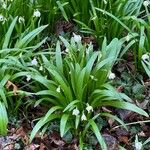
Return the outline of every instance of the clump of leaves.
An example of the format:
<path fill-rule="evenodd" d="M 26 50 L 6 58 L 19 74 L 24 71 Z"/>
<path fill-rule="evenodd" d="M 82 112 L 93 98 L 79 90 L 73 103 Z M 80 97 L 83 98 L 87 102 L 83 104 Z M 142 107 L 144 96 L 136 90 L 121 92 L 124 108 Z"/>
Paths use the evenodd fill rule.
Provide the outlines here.
<path fill-rule="evenodd" d="M 7 113 L 4 103 L 3 104 L 0 100 L 0 135 L 4 135 L 3 136 L 7 135 L 7 128 L 8 120 Z"/>
<path fill-rule="evenodd" d="M 65 52 L 61 50 L 60 42 L 58 41 L 57 43 L 55 55 L 51 55 L 47 56 L 41 53 L 41 60 L 44 71 L 40 71 L 36 69 L 26 73 L 31 75 L 31 78 L 37 82 L 36 86 L 44 85 L 39 92 L 34 93 L 42 98 L 36 101 L 36 105 L 43 103 L 49 104 L 52 106 L 49 110 L 37 123 L 33 129 L 31 133 L 30 141 L 32 141 L 37 132 L 44 126 L 43 131 L 47 131 L 46 130 L 50 122 L 56 119 L 60 120 L 60 134 L 62 138 L 70 130 L 79 140 L 79 145 L 80 149 L 83 149 L 83 142 L 88 130 L 92 130 L 101 146 L 102 149 L 106 150 L 107 147 L 96 123 L 96 119 L 101 116 L 109 117 L 114 119 L 121 123 L 126 129 L 125 123 L 113 114 L 100 112 L 101 113 L 96 113 L 95 110 L 100 107 L 107 106 L 124 109 L 130 110 L 145 116 L 149 115 L 144 111 L 133 104 L 130 98 L 123 93 L 118 93 L 107 81 L 112 67 L 118 56 L 122 46 L 122 42 L 116 38 L 112 40 L 108 46 L 105 38 L 101 49 L 95 52 L 92 44 L 87 45 L 83 45 L 81 41 L 81 37 L 74 34 L 74 37 L 72 37 L 70 43 L 62 37 L 59 37 L 66 48 Z M 47 77 L 44 77 L 46 73 Z M 34 89 L 34 86 L 30 87 Z"/>

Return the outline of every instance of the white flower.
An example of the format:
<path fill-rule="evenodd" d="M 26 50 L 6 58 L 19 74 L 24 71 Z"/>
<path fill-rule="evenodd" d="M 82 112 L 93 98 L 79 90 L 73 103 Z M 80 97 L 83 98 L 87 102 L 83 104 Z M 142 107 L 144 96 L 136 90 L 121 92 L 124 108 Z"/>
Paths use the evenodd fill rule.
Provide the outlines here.
<path fill-rule="evenodd" d="M 56 90 L 56 92 L 60 93 L 61 87 L 60 89 L 60 84 Z"/>
<path fill-rule="evenodd" d="M 43 66 L 40 66 L 39 70 L 42 71 L 43 70 Z"/>
<path fill-rule="evenodd" d="M 81 118 L 81 121 L 86 121 L 87 119 L 83 111 Z"/>
<path fill-rule="evenodd" d="M 31 79 L 31 75 L 26 75 L 27 78 L 26 79 L 28 83 Z"/>
<path fill-rule="evenodd" d="M 2 4 L 2 8 L 5 9 L 7 8 L 7 6 L 5 2 Z"/>
<path fill-rule="evenodd" d="M 125 38 L 127 42 L 130 40 L 130 35 L 128 34 Z"/>
<path fill-rule="evenodd" d="M 143 2 L 143 4 L 146 8 L 150 3 L 148 0 L 147 0 Z"/>
<path fill-rule="evenodd" d="M 7 22 L 7 20 L 4 16 L 0 14 L 0 23 L 1 21 L 3 25 L 4 24 L 6 20 Z"/>
<path fill-rule="evenodd" d="M 136 142 L 135 145 L 135 150 L 141 150 L 142 148 L 142 143 L 140 142 Z"/>
<path fill-rule="evenodd" d="M 115 79 L 116 75 L 114 73 L 110 72 L 108 78 L 111 80 Z"/>
<path fill-rule="evenodd" d="M 4 17 L 4 16 L 0 14 L 0 21 L 3 21 Z"/>
<path fill-rule="evenodd" d="M 142 60 L 145 61 L 150 59 L 149 55 L 147 54 L 143 54 L 142 56 Z"/>
<path fill-rule="evenodd" d="M 69 50 L 67 47 L 65 51 L 66 52 L 67 52 L 68 54 Z"/>
<path fill-rule="evenodd" d="M 81 42 L 81 36 L 80 35 L 76 35 L 74 32 L 73 35 L 74 41 L 78 43 L 79 42 Z"/>
<path fill-rule="evenodd" d="M 87 103 L 87 105 L 86 110 L 89 112 L 87 113 L 93 112 L 93 107 L 91 106 Z"/>
<path fill-rule="evenodd" d="M 24 23 L 25 21 L 24 17 L 20 16 L 18 20 L 20 24 L 21 23 Z"/>
<path fill-rule="evenodd" d="M 36 9 L 33 14 L 33 17 L 40 17 L 41 15 L 40 11 L 37 9 Z"/>
<path fill-rule="evenodd" d="M 94 80 L 94 76 L 92 75 L 90 75 L 90 77 L 93 81 Z"/>
<path fill-rule="evenodd" d="M 79 115 L 80 112 L 77 108 L 77 107 L 73 110 L 72 115 L 78 116 L 76 115 Z"/>
<path fill-rule="evenodd" d="M 38 63 L 36 58 L 35 58 L 31 61 L 31 65 L 35 65 L 35 67 Z"/>
<path fill-rule="evenodd" d="M 103 0 L 104 4 L 107 4 L 107 0 Z"/>

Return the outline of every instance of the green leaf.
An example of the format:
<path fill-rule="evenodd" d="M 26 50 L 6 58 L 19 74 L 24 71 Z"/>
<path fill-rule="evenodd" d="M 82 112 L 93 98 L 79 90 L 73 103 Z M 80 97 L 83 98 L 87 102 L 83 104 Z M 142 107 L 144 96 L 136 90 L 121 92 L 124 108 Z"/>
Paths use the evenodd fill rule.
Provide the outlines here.
<path fill-rule="evenodd" d="M 63 66 L 62 59 L 60 46 L 60 42 L 58 40 L 56 47 L 56 65 L 59 70 L 63 73 Z"/>
<path fill-rule="evenodd" d="M 57 114 L 51 114 L 49 117 L 49 119 L 48 117 L 46 121 L 43 116 L 37 123 L 33 129 L 30 136 L 30 144 L 37 133 L 44 125 L 52 120 L 57 119 L 55 118 L 59 118 L 59 115 Z"/>
<path fill-rule="evenodd" d="M 4 49 L 8 48 L 9 42 L 13 31 L 17 20 L 18 18 L 19 17 L 15 17 L 10 26 L 5 36 L 5 38 L 3 44 L 2 49 Z"/>
<path fill-rule="evenodd" d="M 65 133 L 66 126 L 69 115 L 70 114 L 63 114 L 61 118 L 60 125 L 60 133 L 61 137 L 63 137 Z"/>
<path fill-rule="evenodd" d="M 15 47 L 17 48 L 21 48 L 26 47 L 28 43 L 34 39 L 37 35 L 45 29 L 48 25 L 44 25 L 44 26 L 39 27 L 35 29 L 31 32 L 29 33 L 24 37 L 17 43 L 16 43 Z"/>
<path fill-rule="evenodd" d="M 104 101 L 106 102 L 102 102 L 101 101 L 100 106 L 110 106 L 118 108 L 125 109 L 135 112 L 144 116 L 149 117 L 149 116 L 145 111 L 133 104 L 127 102 L 117 101 L 107 101 L 109 102 Z"/>
<path fill-rule="evenodd" d="M 43 121 L 46 121 L 50 116 L 52 114 L 57 110 L 61 109 L 63 108 L 59 106 L 55 106 L 51 108 L 50 109 L 46 114 L 44 117 Z"/>
<path fill-rule="evenodd" d="M 131 30 L 127 27 L 129 26 L 127 26 L 121 21 L 119 21 L 121 20 L 117 18 L 117 17 L 110 13 L 104 10 L 99 8 L 94 8 L 97 10 L 103 13 L 104 14 L 108 15 L 109 16 L 115 20 L 121 25 L 128 31 L 131 32 Z"/>
<path fill-rule="evenodd" d="M 5 136 L 7 135 L 7 127 L 8 121 L 7 112 L 5 106 L 1 101 L 0 104 L 0 135 Z"/>
<path fill-rule="evenodd" d="M 150 137 L 142 144 L 145 145 L 150 142 Z"/>
<path fill-rule="evenodd" d="M 79 100 L 75 100 L 71 102 L 70 102 L 63 111 L 64 112 L 68 110 L 75 105 L 75 104 L 81 102 Z"/>
<path fill-rule="evenodd" d="M 128 130 L 124 122 L 116 116 L 113 115 L 108 113 L 100 113 L 100 116 L 105 116 L 113 119 L 117 121 L 127 130 Z"/>
<path fill-rule="evenodd" d="M 91 120 L 89 121 L 91 126 L 92 126 L 92 129 L 98 141 L 101 146 L 102 150 L 107 150 L 107 147 L 105 142 L 101 134 L 100 133 L 99 129 L 96 124 L 93 120 Z"/>

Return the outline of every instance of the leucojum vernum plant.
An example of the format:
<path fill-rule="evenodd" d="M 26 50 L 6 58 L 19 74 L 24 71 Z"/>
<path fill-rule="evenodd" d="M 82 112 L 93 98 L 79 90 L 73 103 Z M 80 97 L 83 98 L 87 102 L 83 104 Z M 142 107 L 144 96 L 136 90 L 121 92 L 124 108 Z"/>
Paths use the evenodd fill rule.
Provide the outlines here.
<path fill-rule="evenodd" d="M 107 150 L 107 147 L 96 123 L 96 119 L 101 116 L 102 117 L 109 117 L 114 119 L 124 126 L 127 129 L 123 121 L 113 114 L 107 112 L 103 112 L 95 113 L 95 110 L 100 107 L 105 106 L 113 107 L 123 109 L 130 110 L 145 116 L 149 116 L 146 112 L 134 105 L 129 97 L 123 93 L 117 92 L 107 81 L 115 78 L 115 74 L 111 72 L 112 67 L 116 60 L 121 50 L 122 46 L 122 42 L 115 38 L 107 45 L 106 37 L 104 40 L 102 46 L 100 50 L 94 51 L 92 43 L 87 45 L 81 43 L 81 38 L 79 35 L 74 34 L 69 43 L 64 37 L 60 37 L 61 42 L 65 45 L 66 49 L 62 50 L 60 45 L 60 41 L 57 42 L 56 48 L 55 55 L 45 55 L 41 54 L 37 57 L 42 60 L 40 62 L 43 67 L 41 70 L 37 69 L 25 73 L 30 75 L 31 79 L 36 81 L 39 85 L 43 85 L 42 89 L 34 94 L 41 98 L 36 101 L 36 105 L 44 103 L 50 103 L 50 108 L 48 112 L 41 118 L 39 120 L 31 132 L 30 141 L 32 141 L 37 132 L 43 127 L 44 131 L 52 121 L 56 120 L 60 120 L 60 134 L 62 138 L 70 130 L 79 140 L 79 148 L 82 150 L 84 145 L 84 141 L 86 134 L 88 130 L 92 130 L 101 146 L 103 150 Z M 48 77 L 43 76 L 43 71 L 47 76 Z M 33 86 L 30 88 L 34 88 Z"/>

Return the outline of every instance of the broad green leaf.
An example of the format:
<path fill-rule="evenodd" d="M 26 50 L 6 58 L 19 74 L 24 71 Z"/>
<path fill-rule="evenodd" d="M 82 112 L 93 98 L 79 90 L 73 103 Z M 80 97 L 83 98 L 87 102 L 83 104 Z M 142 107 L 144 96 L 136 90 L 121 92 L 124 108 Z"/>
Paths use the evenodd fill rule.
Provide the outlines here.
<path fill-rule="evenodd" d="M 107 101 L 109 102 L 105 101 L 103 102 L 101 102 L 99 106 L 110 106 L 123 109 L 126 109 L 137 113 L 147 117 L 149 116 L 145 111 L 135 105 L 128 102 L 118 101 Z"/>
<path fill-rule="evenodd" d="M 30 137 L 30 141 L 31 143 L 33 139 L 37 133 L 44 125 L 52 120 L 53 120 L 60 117 L 58 114 L 51 114 L 49 118 L 46 118 L 48 119 L 44 121 L 44 117 L 40 119 L 34 127 L 31 133 Z"/>
<path fill-rule="evenodd" d="M 56 111 L 61 109 L 63 108 L 59 106 L 55 106 L 51 108 L 50 109 L 46 114 L 43 119 L 43 121 L 46 121 L 51 115 L 52 114 Z"/>
<path fill-rule="evenodd" d="M 70 102 L 63 111 L 64 112 L 68 110 L 77 103 L 81 102 L 79 100 L 75 100 L 71 102 Z"/>
<path fill-rule="evenodd" d="M 116 116 L 113 115 L 108 113 L 100 113 L 100 116 L 105 116 L 113 119 L 117 121 L 127 130 L 128 130 L 124 122 Z"/>
<path fill-rule="evenodd" d="M 48 25 L 44 25 L 44 26 L 39 27 L 35 29 L 31 32 L 29 33 L 24 37 L 17 43 L 16 43 L 15 47 L 17 48 L 21 48 L 26 47 L 28 43 L 34 39 L 37 35 L 45 29 Z"/>
<path fill-rule="evenodd" d="M 101 134 L 100 133 L 99 129 L 96 124 L 93 120 L 91 120 L 89 121 L 93 131 L 98 141 L 101 146 L 102 150 L 107 150 L 107 147 L 105 142 Z"/>
<path fill-rule="evenodd" d="M 14 29 L 16 22 L 18 18 L 19 17 L 15 17 L 10 26 L 6 34 L 5 33 L 5 37 L 2 48 L 3 49 L 9 48 L 8 47 L 10 40 L 10 39 L 12 35 L 12 33 Z"/>
<path fill-rule="evenodd" d="M 60 43 L 58 40 L 56 47 L 56 56 L 55 54 L 56 58 L 56 65 L 59 70 L 63 73 L 63 65 L 61 53 Z"/>
<path fill-rule="evenodd" d="M 7 127 L 8 121 L 7 112 L 5 106 L 1 101 L 0 104 L 0 135 L 5 136 L 7 135 Z"/>
<path fill-rule="evenodd" d="M 66 126 L 68 118 L 69 118 L 69 114 L 63 114 L 61 118 L 60 125 L 60 133 L 61 137 L 63 137 L 65 133 Z"/>

